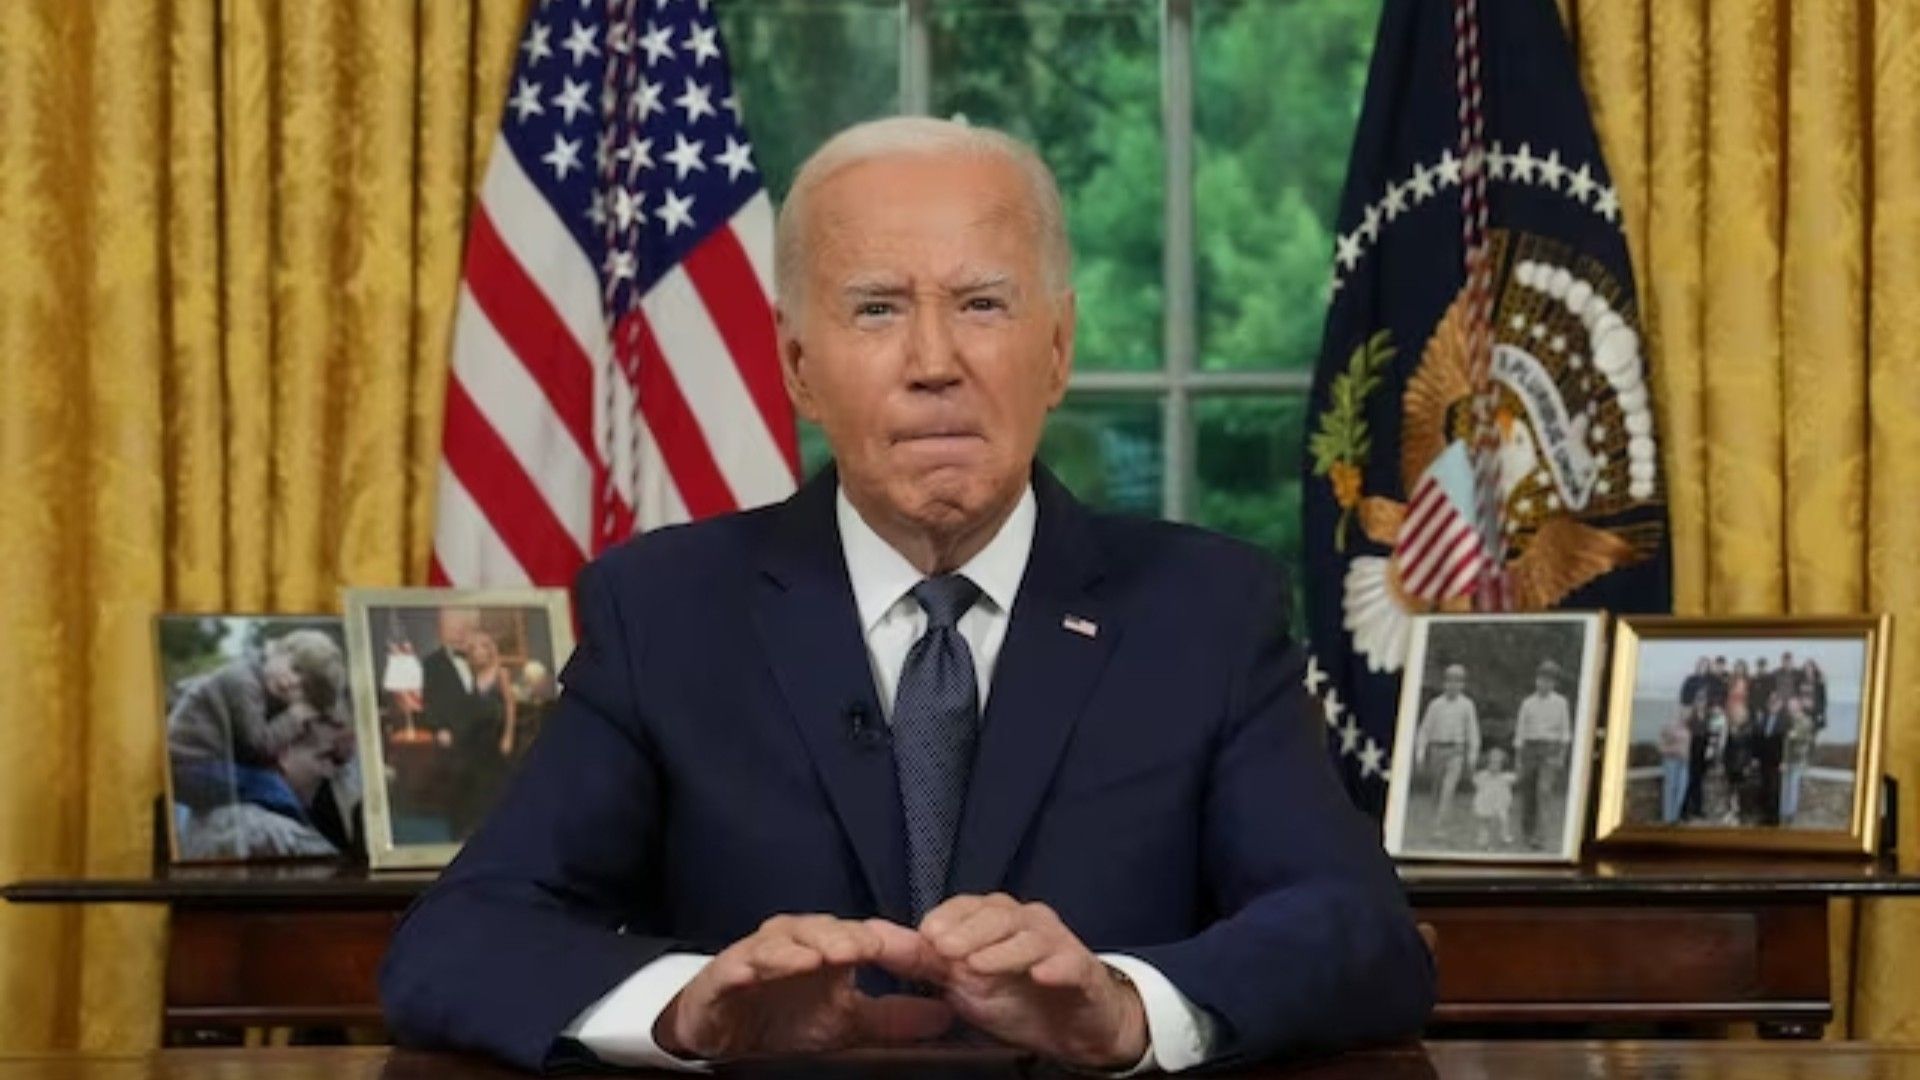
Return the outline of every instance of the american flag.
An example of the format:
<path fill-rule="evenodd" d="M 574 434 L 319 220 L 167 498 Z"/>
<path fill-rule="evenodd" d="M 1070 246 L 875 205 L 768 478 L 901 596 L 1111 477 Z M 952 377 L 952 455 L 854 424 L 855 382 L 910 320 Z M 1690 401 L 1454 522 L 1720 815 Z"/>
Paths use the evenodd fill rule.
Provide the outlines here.
<path fill-rule="evenodd" d="M 438 585 L 566 584 L 589 557 L 634 531 L 774 501 L 792 492 L 799 472 L 795 424 L 781 385 L 771 304 L 773 215 L 743 121 L 709 0 L 543 0 L 528 20 L 494 150 L 470 226 L 447 395 L 431 580 Z"/>
<path fill-rule="evenodd" d="M 1456 443 L 1441 454 L 1417 483 L 1396 539 L 1396 549 L 1402 554 L 1400 586 L 1419 600 L 1434 603 L 1470 594 L 1480 584 L 1489 560 L 1475 516 L 1476 476 L 1468 454 Z"/>

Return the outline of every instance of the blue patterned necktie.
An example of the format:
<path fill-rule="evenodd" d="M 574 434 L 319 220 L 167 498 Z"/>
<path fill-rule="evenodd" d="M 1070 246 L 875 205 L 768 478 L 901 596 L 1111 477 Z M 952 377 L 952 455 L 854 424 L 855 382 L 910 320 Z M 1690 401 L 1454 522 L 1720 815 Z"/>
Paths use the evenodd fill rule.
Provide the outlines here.
<path fill-rule="evenodd" d="M 911 591 L 928 616 L 928 627 L 907 654 L 897 689 L 892 720 L 892 742 L 907 837 L 909 895 L 914 923 L 946 898 L 951 857 L 970 773 L 979 720 L 977 679 L 970 650 L 956 623 L 979 599 L 980 589 L 963 575 L 949 574 L 924 580 Z"/>

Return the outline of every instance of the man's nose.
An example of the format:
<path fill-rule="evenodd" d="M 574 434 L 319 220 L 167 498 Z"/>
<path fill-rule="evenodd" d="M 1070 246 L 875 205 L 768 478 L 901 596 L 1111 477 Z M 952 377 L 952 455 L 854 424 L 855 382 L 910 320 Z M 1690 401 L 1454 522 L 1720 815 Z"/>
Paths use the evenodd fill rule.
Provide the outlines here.
<path fill-rule="evenodd" d="M 911 387 L 918 390 L 941 391 L 961 381 L 962 369 L 945 311 L 939 304 L 916 304 L 908 342 L 907 374 Z"/>

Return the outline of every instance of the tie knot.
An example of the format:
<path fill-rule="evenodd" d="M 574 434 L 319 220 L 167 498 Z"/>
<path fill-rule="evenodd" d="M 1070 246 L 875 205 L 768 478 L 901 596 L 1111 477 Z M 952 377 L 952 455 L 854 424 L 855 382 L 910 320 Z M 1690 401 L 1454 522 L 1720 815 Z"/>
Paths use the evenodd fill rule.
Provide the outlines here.
<path fill-rule="evenodd" d="M 928 615 L 931 628 L 952 628 L 963 615 L 974 605 L 980 594 L 980 588 L 961 574 L 946 574 L 923 580 L 912 589 L 912 594 Z"/>

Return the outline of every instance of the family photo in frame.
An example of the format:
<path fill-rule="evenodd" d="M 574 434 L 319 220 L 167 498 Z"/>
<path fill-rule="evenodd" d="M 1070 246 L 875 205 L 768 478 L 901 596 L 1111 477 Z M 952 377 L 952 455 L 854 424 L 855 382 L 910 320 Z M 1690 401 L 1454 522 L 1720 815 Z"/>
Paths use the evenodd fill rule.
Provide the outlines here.
<path fill-rule="evenodd" d="M 182 863 L 334 858 L 355 853 L 361 844 L 361 785 L 341 619 L 327 616 L 235 614 L 159 614 L 154 623 L 165 733 L 166 821 L 171 860 Z"/>
<path fill-rule="evenodd" d="M 375 867 L 438 867 L 448 862 L 489 811 L 558 699 L 558 671 L 573 649 L 568 595 L 560 589 L 349 589 L 344 596 L 354 695 L 368 777 L 365 816 L 369 862 Z"/>
<path fill-rule="evenodd" d="M 1886 616 L 1748 619 L 1627 618 L 1618 627 L 1597 841 L 1617 843 L 1872 853 L 1876 844 L 1886 659 L 1890 622 Z"/>
<path fill-rule="evenodd" d="M 1416 618 L 1401 694 L 1385 823 L 1387 851 L 1397 858 L 1491 862 L 1569 862 L 1577 859 L 1585 826 L 1592 742 L 1605 634 L 1605 617 L 1594 612 L 1502 615 L 1435 615 Z"/>

